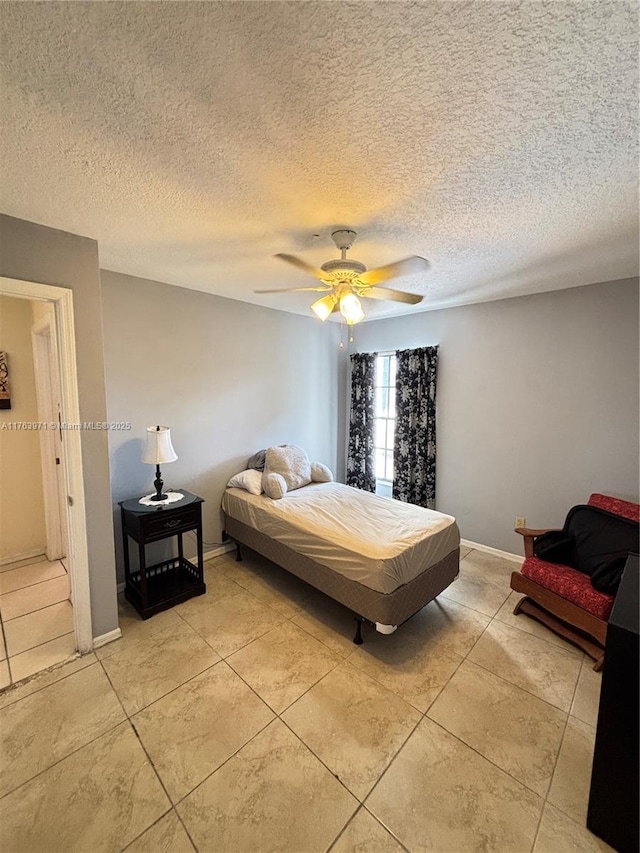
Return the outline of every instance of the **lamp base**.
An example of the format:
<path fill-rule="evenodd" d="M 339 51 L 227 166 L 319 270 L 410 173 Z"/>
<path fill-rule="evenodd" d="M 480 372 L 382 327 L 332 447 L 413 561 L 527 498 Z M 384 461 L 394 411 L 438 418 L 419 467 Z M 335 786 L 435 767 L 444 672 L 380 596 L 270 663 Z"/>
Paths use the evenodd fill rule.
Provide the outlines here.
<path fill-rule="evenodd" d="M 161 478 L 161 474 L 159 464 L 156 467 L 156 478 L 154 481 L 154 486 L 156 489 L 156 495 L 151 496 L 150 500 L 155 501 L 161 501 L 167 499 L 167 495 L 162 492 L 163 485 L 163 481 Z"/>

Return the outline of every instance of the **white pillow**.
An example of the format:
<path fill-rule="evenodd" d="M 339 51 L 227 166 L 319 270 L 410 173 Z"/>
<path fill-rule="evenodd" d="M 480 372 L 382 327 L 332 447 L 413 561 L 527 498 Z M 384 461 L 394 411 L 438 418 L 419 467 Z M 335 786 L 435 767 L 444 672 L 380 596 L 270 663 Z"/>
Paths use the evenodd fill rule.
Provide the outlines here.
<path fill-rule="evenodd" d="M 255 469 L 247 469 L 233 476 L 228 482 L 227 487 L 235 487 L 244 489 L 255 495 L 259 495 L 263 492 L 262 485 L 262 472 Z"/>
<path fill-rule="evenodd" d="M 329 468 L 323 464 L 318 462 L 312 462 L 310 466 L 312 482 L 317 482 L 322 483 L 329 482 L 333 482 L 334 479 L 333 474 Z"/>

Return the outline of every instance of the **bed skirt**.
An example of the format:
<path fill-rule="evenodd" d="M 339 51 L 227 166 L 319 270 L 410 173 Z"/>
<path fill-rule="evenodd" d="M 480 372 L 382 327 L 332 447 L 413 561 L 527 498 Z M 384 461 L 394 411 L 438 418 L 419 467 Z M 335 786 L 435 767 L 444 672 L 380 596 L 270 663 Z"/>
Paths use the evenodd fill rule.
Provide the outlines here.
<path fill-rule="evenodd" d="M 224 513 L 224 531 L 227 537 L 250 548 L 290 572 L 369 621 L 386 625 L 399 625 L 416 613 L 452 583 L 459 573 L 459 548 L 406 584 L 387 594 L 371 589 L 320 564 L 233 518 Z"/>

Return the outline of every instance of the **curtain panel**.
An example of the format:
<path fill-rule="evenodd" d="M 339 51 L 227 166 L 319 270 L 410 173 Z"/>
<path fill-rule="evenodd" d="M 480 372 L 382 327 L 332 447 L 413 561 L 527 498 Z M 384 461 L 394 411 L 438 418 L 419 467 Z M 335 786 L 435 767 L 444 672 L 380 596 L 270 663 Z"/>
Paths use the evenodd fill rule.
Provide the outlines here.
<path fill-rule="evenodd" d="M 376 353 L 358 353 L 350 355 L 351 367 L 351 397 L 349 439 L 347 466 L 347 484 L 370 492 L 375 492 L 374 448 L 374 417 L 375 377 Z"/>
<path fill-rule="evenodd" d="M 436 487 L 436 381 L 438 354 L 438 346 L 396 351 L 396 419 L 394 449 L 394 466 L 393 497 L 397 499 L 431 509 L 435 509 Z"/>

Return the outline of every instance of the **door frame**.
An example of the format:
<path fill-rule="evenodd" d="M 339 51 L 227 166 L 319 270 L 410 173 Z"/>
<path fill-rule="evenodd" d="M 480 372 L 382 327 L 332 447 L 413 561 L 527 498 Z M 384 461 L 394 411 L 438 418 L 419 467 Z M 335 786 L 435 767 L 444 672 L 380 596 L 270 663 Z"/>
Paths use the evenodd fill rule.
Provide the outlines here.
<path fill-rule="evenodd" d="M 93 643 L 85 497 L 83 474 L 79 400 L 73 302 L 73 291 L 68 288 L 4 277 L 0 277 L 0 295 L 30 300 L 52 303 L 54 308 L 55 328 L 58 344 L 59 371 L 61 390 L 61 418 L 64 423 L 78 426 L 63 431 L 64 446 L 63 467 L 67 498 L 66 504 L 69 574 L 72 598 L 76 646 L 81 654 L 92 651 Z"/>
<path fill-rule="evenodd" d="M 64 444 L 61 430 L 48 430 L 40 430 L 46 537 L 46 554 L 49 561 L 58 560 L 67 556 L 66 504 L 66 492 L 64 478 Z M 31 333 L 34 362 L 38 418 L 40 422 L 58 423 L 62 421 L 58 349 L 54 308 L 32 326 Z"/>

